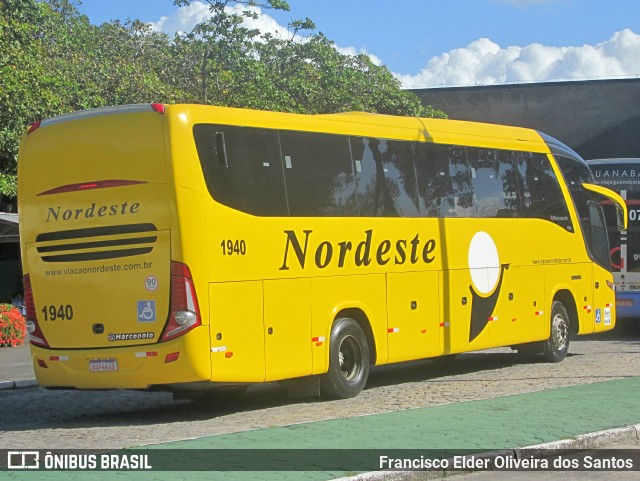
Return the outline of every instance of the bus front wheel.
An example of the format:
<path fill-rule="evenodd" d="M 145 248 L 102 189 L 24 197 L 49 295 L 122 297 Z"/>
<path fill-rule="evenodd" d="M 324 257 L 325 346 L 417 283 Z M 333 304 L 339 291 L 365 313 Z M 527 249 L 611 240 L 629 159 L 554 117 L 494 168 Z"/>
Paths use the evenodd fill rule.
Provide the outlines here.
<path fill-rule="evenodd" d="M 329 370 L 321 379 L 321 392 L 323 397 L 331 399 L 345 399 L 355 397 L 361 392 L 365 385 L 368 377 L 370 357 L 366 336 L 357 322 L 349 318 L 342 318 L 335 321 L 332 329 L 329 350 Z"/>
<path fill-rule="evenodd" d="M 549 362 L 560 362 L 566 357 L 569 346 L 570 320 L 566 309 L 561 302 L 554 301 L 552 305 L 551 324 L 550 337 L 544 344 L 544 359 Z"/>

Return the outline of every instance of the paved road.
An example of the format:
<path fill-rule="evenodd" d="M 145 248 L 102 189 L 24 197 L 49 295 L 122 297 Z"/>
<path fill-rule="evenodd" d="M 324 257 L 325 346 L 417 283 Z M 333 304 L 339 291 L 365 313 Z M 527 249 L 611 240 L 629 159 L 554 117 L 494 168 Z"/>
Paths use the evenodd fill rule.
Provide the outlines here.
<path fill-rule="evenodd" d="M 345 418 L 499 397 L 637 376 L 640 371 L 640 332 L 636 329 L 628 329 L 603 335 L 578 338 L 572 342 L 569 356 L 561 363 L 524 362 L 508 349 L 498 349 L 461 355 L 445 367 L 432 360 L 375 368 L 365 391 L 357 399 L 327 402 L 314 399 L 292 400 L 287 398 L 286 391 L 277 385 L 260 386 L 252 389 L 241 401 L 232 407 L 205 407 L 186 401 L 174 402 L 169 394 L 125 391 L 90 392 L 70 391 L 49 391 L 42 389 L 13 389 L 0 391 L 0 446 L 14 449 L 97 448 L 105 449 L 130 447 L 275 426 L 288 425 L 320 420 Z"/>

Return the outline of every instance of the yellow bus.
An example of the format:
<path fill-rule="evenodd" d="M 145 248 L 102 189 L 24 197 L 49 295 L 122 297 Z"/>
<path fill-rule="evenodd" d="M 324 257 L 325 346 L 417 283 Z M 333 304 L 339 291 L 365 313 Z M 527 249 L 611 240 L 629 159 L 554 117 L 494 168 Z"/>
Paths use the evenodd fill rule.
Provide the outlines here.
<path fill-rule="evenodd" d="M 619 206 L 624 221 L 626 205 L 615 192 L 593 184 L 584 160 L 561 143 L 534 130 L 486 124 L 359 113 L 303 115 L 206 106 L 149 104 L 104 108 L 55 117 L 29 126 L 19 152 L 19 210 L 26 308 L 33 362 L 38 382 L 45 387 L 89 389 L 166 389 L 181 393 L 291 379 L 306 379 L 328 398 L 353 398 L 363 389 L 371 366 L 434 357 L 501 346 L 541 355 L 555 363 L 566 356 L 571 335 L 607 331 L 615 326 L 615 303 L 607 237 L 600 202 L 605 198 Z"/>

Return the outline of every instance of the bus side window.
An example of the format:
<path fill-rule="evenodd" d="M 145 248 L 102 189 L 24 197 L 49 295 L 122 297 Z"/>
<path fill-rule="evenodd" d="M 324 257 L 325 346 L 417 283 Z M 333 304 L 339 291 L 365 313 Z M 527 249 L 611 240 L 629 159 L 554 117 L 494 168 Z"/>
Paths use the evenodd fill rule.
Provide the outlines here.
<path fill-rule="evenodd" d="M 588 167 L 571 158 L 560 155 L 554 155 L 557 162 L 563 175 L 576 209 L 584 235 L 588 239 L 590 235 L 590 224 L 591 214 L 589 206 L 589 195 L 581 185 L 585 182 L 592 182 L 592 175 Z"/>
<path fill-rule="evenodd" d="M 464 157 L 464 151 L 463 147 L 425 143 L 418 143 L 416 147 L 415 164 L 420 201 L 423 215 L 427 217 L 451 217 L 464 216 L 464 212 L 459 203 L 460 193 L 465 200 L 464 192 L 460 187 L 465 185 L 463 169 L 462 174 L 462 179 L 452 178 L 450 171 L 450 158 Z M 467 203 L 472 202 L 473 199 L 468 196 Z"/>
<path fill-rule="evenodd" d="M 512 159 L 513 151 L 495 150 L 468 147 L 467 154 L 471 170 L 474 198 L 474 204 L 476 217 L 488 218 L 503 217 L 516 217 L 520 216 L 518 177 Z"/>
<path fill-rule="evenodd" d="M 593 256 L 598 263 L 606 269 L 610 269 L 610 254 L 607 230 L 603 212 L 600 204 L 592 201 L 588 201 L 589 211 L 589 215 L 590 233 L 589 237 L 590 245 Z"/>
<path fill-rule="evenodd" d="M 254 215 L 277 216 L 287 216 L 288 213 L 277 130 L 207 124 L 194 125 L 194 137 L 203 172 L 208 189 L 213 198 L 225 205 Z"/>
<path fill-rule="evenodd" d="M 282 130 L 280 134 L 281 149 L 290 215 L 295 216 L 358 216 L 358 209 L 354 176 L 350 153 L 348 137 L 346 136 Z"/>
<path fill-rule="evenodd" d="M 453 196 L 452 209 L 444 215 L 451 217 L 474 217 L 474 196 L 472 180 L 472 173 L 467 158 L 465 148 L 457 146 L 451 146 L 448 150 L 449 170 L 449 174 L 452 184 Z"/>
<path fill-rule="evenodd" d="M 498 217 L 522 217 L 523 213 L 522 188 L 520 184 L 520 180 L 518 168 L 518 161 L 519 153 L 514 151 L 508 151 L 498 151 L 498 155 L 500 164 L 501 179 L 503 184 L 504 197 L 503 198 L 504 205 L 498 212 Z"/>
<path fill-rule="evenodd" d="M 448 175 L 448 156 L 446 152 L 447 146 L 442 146 L 429 143 L 416 143 L 415 164 L 419 196 L 423 215 L 427 217 L 445 217 L 447 212 L 454 207 L 453 194 L 451 181 Z"/>
<path fill-rule="evenodd" d="M 358 202 L 361 216 L 406 217 L 419 217 L 419 205 L 415 171 L 413 160 L 413 150 L 411 142 L 395 141 L 383 139 L 351 137 L 350 141 L 351 153 L 355 167 Z"/>
<path fill-rule="evenodd" d="M 537 153 L 521 152 L 521 157 L 518 166 L 523 196 L 523 213 L 525 217 L 542 219 L 555 223 L 570 232 L 574 232 L 568 208 L 566 203 L 558 180 L 546 155 Z"/>

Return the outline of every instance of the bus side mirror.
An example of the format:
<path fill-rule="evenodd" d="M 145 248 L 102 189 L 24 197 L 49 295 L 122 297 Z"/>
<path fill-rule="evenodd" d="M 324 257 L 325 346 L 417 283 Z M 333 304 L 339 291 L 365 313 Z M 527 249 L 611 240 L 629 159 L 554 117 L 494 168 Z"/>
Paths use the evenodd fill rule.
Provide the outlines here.
<path fill-rule="evenodd" d="M 617 227 L 618 231 L 623 231 L 627 230 L 628 213 L 626 203 L 619 194 L 607 188 L 589 183 L 583 183 L 582 186 L 588 191 L 596 194 L 601 200 L 614 205 L 616 209 L 616 213 Z"/>

